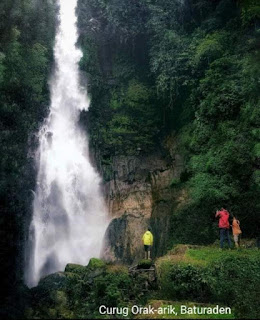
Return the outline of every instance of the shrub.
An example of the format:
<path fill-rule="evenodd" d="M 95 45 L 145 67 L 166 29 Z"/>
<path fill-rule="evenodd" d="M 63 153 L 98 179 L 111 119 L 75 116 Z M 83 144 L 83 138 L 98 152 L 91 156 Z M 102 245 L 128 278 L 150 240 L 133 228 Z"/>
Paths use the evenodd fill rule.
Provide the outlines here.
<path fill-rule="evenodd" d="M 106 266 L 105 262 L 99 259 L 95 258 L 91 258 L 87 267 L 88 268 L 92 269 L 103 268 Z"/>
<path fill-rule="evenodd" d="M 224 304 L 233 308 L 236 317 L 241 318 L 251 318 L 255 319 L 259 316 L 260 312 L 259 298 L 260 294 L 260 253 L 256 250 L 241 251 L 221 252 L 212 248 L 213 249 L 188 250 L 181 258 L 175 255 L 174 259 L 162 260 L 158 266 L 159 284 L 161 288 L 162 295 L 168 299 L 182 299 L 194 301 Z"/>
<path fill-rule="evenodd" d="M 166 298 L 177 300 L 189 300 L 204 301 L 209 294 L 209 288 L 208 284 L 205 270 L 201 267 L 188 264 L 178 263 L 180 264 L 173 264 L 168 261 L 163 263 L 161 267 L 161 277 L 160 279 L 162 291 Z"/>
<path fill-rule="evenodd" d="M 260 255 L 253 256 L 237 256 L 234 260 L 234 257 L 227 256 L 218 261 L 210 266 L 210 273 L 209 282 L 214 300 L 224 302 L 234 306 L 235 310 L 236 316 L 242 318 L 250 318 L 254 319 L 259 317 L 260 311 L 259 296 L 260 298 Z"/>

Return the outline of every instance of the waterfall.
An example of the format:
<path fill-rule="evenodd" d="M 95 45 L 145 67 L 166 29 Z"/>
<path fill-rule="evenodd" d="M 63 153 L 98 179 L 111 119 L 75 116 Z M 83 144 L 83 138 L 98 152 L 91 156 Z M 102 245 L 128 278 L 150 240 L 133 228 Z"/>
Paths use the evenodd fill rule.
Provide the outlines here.
<path fill-rule="evenodd" d="M 37 179 L 37 185 L 33 207 L 33 216 L 29 232 L 29 265 L 26 275 L 26 283 L 31 287 L 36 285 L 41 277 L 57 271 L 62 271 L 68 262 L 86 265 L 91 257 L 98 257 L 101 249 L 103 236 L 107 225 L 106 210 L 100 187 L 101 180 L 98 174 L 91 164 L 89 154 L 87 137 L 80 129 L 78 125 L 80 110 L 88 110 L 89 102 L 86 91 L 80 86 L 79 71 L 78 63 L 82 56 L 82 52 L 76 47 L 78 38 L 76 9 L 78 0 L 59 0 L 59 26 L 56 33 L 54 53 L 55 57 L 55 69 L 50 82 L 51 98 L 50 113 L 39 133 L 39 149 L 37 155 L 38 174 Z"/>

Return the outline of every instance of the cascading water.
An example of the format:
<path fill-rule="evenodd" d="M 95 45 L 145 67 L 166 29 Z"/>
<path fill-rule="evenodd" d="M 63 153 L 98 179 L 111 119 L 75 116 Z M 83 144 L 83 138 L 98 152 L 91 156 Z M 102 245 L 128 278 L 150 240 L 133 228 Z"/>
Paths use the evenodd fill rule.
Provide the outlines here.
<path fill-rule="evenodd" d="M 38 167 L 37 189 L 35 194 L 33 218 L 30 228 L 30 250 L 29 266 L 26 273 L 27 283 L 30 287 L 36 285 L 42 276 L 64 269 L 68 262 L 86 265 L 91 257 L 99 256 L 102 244 L 102 239 L 107 225 L 105 204 L 100 189 L 100 178 L 90 163 L 87 139 L 78 126 L 79 114 L 81 110 L 88 110 L 89 102 L 86 92 L 80 87 L 78 63 L 82 55 L 81 51 L 75 46 L 78 38 L 77 29 L 77 18 L 76 14 L 77 0 L 59 0 L 59 25 L 56 36 L 55 49 L 55 71 L 51 83 L 51 104 L 49 116 L 39 134 Z"/>

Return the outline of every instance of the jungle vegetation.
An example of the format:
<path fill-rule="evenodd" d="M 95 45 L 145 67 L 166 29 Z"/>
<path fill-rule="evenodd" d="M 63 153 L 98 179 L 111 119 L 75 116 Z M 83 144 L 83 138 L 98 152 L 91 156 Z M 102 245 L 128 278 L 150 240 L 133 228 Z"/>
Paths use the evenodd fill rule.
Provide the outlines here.
<path fill-rule="evenodd" d="M 134 155 L 154 153 L 163 150 L 165 138 L 170 135 L 177 136 L 179 143 L 179 151 L 185 160 L 185 168 L 179 181 L 174 181 L 173 186 L 188 189 L 190 202 L 172 217 L 172 223 L 175 243 L 197 243 L 206 244 L 214 241 L 215 235 L 212 229 L 212 218 L 217 208 L 226 207 L 242 221 L 244 237 L 252 237 L 256 235 L 259 218 L 260 177 L 259 166 L 260 147 L 259 68 L 260 64 L 259 43 L 259 21 L 260 7 L 258 2 L 253 0 L 236 1 L 232 0 L 212 1 L 203 0 L 183 1 L 161 0 L 127 1 L 79 0 L 79 11 L 80 45 L 85 53 L 81 63 L 82 71 L 88 74 L 92 103 L 88 117 L 83 114 L 82 119 L 89 129 L 92 146 L 97 151 L 101 164 L 110 164 L 113 157 L 119 155 Z"/>
<path fill-rule="evenodd" d="M 173 183 L 173 187 L 184 188 L 189 191 L 190 202 L 171 218 L 175 233 L 171 243 L 187 243 L 210 244 L 214 239 L 212 232 L 212 211 L 224 205 L 242 221 L 244 236 L 255 237 L 259 223 L 260 175 L 260 148 L 259 67 L 260 63 L 259 44 L 259 30 L 260 4 L 255 0 L 79 0 L 79 45 L 85 53 L 80 63 L 82 74 L 88 78 L 88 87 L 92 102 L 89 112 L 81 115 L 82 126 L 89 132 L 91 145 L 102 166 L 110 164 L 114 156 L 147 154 L 164 151 L 164 142 L 168 135 L 178 136 L 179 148 L 185 160 L 185 169 L 179 181 Z M 37 180 L 32 154 L 37 146 L 36 134 L 48 111 L 49 97 L 48 82 L 53 64 L 53 47 L 56 19 L 56 2 L 52 0 L 2 0 L 0 6 L 0 178 L 1 275 L 5 294 L 0 303 L 9 304 L 8 314 L 15 314 L 21 303 L 17 286 L 22 280 L 25 242 L 31 217 L 32 191 Z"/>

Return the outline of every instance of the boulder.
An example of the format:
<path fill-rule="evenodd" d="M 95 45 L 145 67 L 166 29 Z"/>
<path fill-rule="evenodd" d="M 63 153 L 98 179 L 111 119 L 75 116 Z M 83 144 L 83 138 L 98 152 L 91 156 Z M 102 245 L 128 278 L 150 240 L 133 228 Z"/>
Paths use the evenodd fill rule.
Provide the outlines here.
<path fill-rule="evenodd" d="M 39 288 L 49 290 L 57 290 L 62 288 L 65 287 L 66 283 L 66 276 L 64 272 L 57 272 L 52 274 L 51 274 L 41 279 L 37 287 L 35 288 Z"/>
<path fill-rule="evenodd" d="M 172 138 L 165 147 L 170 150 L 168 151 L 169 155 L 167 159 L 163 154 L 159 153 L 147 156 L 122 156 L 114 157 L 110 168 L 112 173 L 105 185 L 105 191 L 110 215 L 112 219 L 107 229 L 105 236 L 105 242 L 102 257 L 108 261 L 116 262 L 121 261 L 128 264 L 136 263 L 144 257 L 142 241 L 142 235 L 146 231 L 148 226 L 152 226 L 152 232 L 154 236 L 154 244 L 151 254 L 152 257 L 160 256 L 166 252 L 169 240 L 172 234 L 171 227 L 171 216 L 175 209 L 184 205 L 188 199 L 185 191 L 172 188 L 171 184 L 174 179 L 178 181 L 183 170 L 183 162 L 178 152 L 176 139 Z"/>
<path fill-rule="evenodd" d="M 96 258 L 91 258 L 87 267 L 89 269 L 93 269 L 91 270 L 96 269 L 103 268 L 107 265 L 106 264 L 103 260 Z"/>
<path fill-rule="evenodd" d="M 71 273 L 82 274 L 86 273 L 87 270 L 86 267 L 78 264 L 67 264 L 65 268 L 65 272 L 67 273 L 67 272 Z"/>
<path fill-rule="evenodd" d="M 144 251 L 142 243 L 142 236 L 144 232 L 147 228 L 150 220 L 141 213 L 137 214 L 126 213 L 120 217 L 112 220 L 106 232 L 105 237 L 104 249 L 102 255 L 103 258 L 107 261 L 129 263 L 131 264 L 136 262 L 141 259 L 144 255 Z"/>

